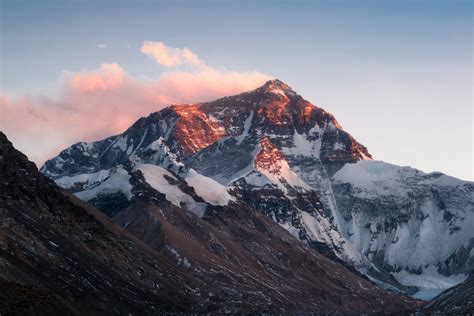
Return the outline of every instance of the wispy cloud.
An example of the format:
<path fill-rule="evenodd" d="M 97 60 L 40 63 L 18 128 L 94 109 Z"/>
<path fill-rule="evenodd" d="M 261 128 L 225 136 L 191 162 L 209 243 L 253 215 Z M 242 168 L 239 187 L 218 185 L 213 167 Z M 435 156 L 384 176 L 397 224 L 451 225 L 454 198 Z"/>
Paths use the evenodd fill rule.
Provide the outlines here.
<path fill-rule="evenodd" d="M 96 43 L 96 47 L 100 49 L 102 49 L 107 48 L 107 44 L 101 43 L 97 44 Z"/>
<path fill-rule="evenodd" d="M 103 90 L 115 87 L 121 84 L 125 77 L 125 72 L 118 64 L 114 63 L 105 63 L 100 65 L 99 69 L 92 71 L 86 71 L 71 73 L 68 79 L 68 84 L 74 89 L 80 91 L 90 91 Z"/>
<path fill-rule="evenodd" d="M 141 47 L 141 52 L 149 56 L 155 60 L 159 64 L 164 66 L 169 67 L 187 64 L 196 66 L 199 65 L 204 65 L 204 62 L 198 58 L 197 54 L 196 54 L 186 47 L 182 48 L 178 48 L 167 46 L 162 42 L 144 41 Z"/>

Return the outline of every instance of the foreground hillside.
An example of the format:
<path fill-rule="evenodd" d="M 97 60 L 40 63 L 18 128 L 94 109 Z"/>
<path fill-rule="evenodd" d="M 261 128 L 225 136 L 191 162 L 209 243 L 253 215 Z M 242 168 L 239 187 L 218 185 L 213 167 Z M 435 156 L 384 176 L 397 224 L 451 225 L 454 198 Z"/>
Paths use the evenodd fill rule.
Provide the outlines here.
<path fill-rule="evenodd" d="M 57 186 L 39 173 L 33 163 L 28 161 L 26 156 L 15 150 L 4 134 L 0 132 L 0 215 L 2 219 L 0 230 L 0 313 L 78 314 L 93 313 L 99 314 L 158 313 L 173 311 L 189 312 L 195 310 L 205 310 L 211 301 L 205 302 L 208 294 L 203 284 L 185 274 L 164 258 L 151 251 L 135 238 L 125 232 L 91 207 L 85 206 L 76 198 L 66 194 Z"/>

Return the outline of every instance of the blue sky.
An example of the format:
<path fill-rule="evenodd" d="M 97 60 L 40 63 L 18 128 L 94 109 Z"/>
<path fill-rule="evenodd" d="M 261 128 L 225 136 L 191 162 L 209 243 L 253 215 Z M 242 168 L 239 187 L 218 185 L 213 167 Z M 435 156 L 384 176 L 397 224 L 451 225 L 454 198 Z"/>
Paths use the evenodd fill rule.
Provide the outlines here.
<path fill-rule="evenodd" d="M 1 1 L 1 94 L 13 98 L 46 96 L 52 98 L 60 96 L 64 73 L 96 69 L 103 63 L 117 63 L 133 78 L 158 78 L 169 69 L 159 65 L 139 51 L 143 41 L 161 41 L 172 47 L 187 47 L 215 69 L 243 72 L 256 71 L 284 80 L 305 98 L 333 113 L 347 131 L 366 146 L 376 159 L 415 167 L 427 172 L 440 171 L 465 179 L 473 180 L 472 41 L 472 1 L 176 1 Z M 182 66 L 179 71 L 188 71 L 187 66 Z"/>

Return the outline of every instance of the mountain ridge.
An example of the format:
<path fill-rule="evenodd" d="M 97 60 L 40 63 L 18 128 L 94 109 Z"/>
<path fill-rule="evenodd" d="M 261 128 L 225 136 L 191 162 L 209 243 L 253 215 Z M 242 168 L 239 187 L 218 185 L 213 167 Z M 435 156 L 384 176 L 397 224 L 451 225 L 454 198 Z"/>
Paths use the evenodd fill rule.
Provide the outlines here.
<path fill-rule="evenodd" d="M 336 257 L 354 267 L 381 286 L 402 291 L 411 291 L 413 286 L 423 288 L 424 284 L 408 281 L 404 273 L 415 280 L 427 270 L 432 284 L 449 284 L 451 276 L 465 275 L 474 269 L 471 251 L 474 246 L 474 236 L 470 235 L 467 228 L 474 217 L 472 198 L 474 187 L 472 183 L 452 180 L 459 184 L 447 186 L 435 176 L 427 176 L 421 172 L 412 172 L 405 168 L 374 161 L 366 148 L 344 131 L 331 114 L 305 100 L 280 80 L 271 80 L 260 88 L 234 96 L 226 97 L 210 102 L 171 106 L 139 120 L 123 133 L 95 143 L 77 143 L 47 163 L 40 169 L 43 173 L 70 188 L 65 178 L 84 175 L 86 183 L 93 173 L 118 168 L 129 160 L 150 161 L 150 157 L 158 157 L 152 163 L 171 170 L 176 170 L 162 158 L 171 155 L 181 164 L 180 177 L 186 179 L 188 173 L 195 172 L 204 182 L 238 197 L 254 208 L 274 219 L 291 234 L 331 257 Z M 426 245 L 434 248 L 439 238 L 448 241 L 438 257 L 417 257 L 406 250 L 405 262 L 391 260 L 405 241 L 401 236 L 407 236 L 415 242 L 404 245 L 412 249 Z M 359 174 L 370 183 L 377 183 L 382 190 L 386 186 L 376 173 L 385 174 L 392 187 L 387 194 L 379 195 L 383 191 L 370 190 L 347 174 Z M 441 224 L 433 225 L 440 238 L 420 233 L 430 225 L 428 219 L 441 218 Z M 277 151 L 273 155 L 274 164 L 259 164 L 266 149 L 274 147 Z M 286 170 L 285 177 L 275 176 L 271 166 Z M 159 138 L 167 150 L 148 147 Z M 106 193 L 108 185 L 106 181 L 99 181 L 101 193 Z"/>

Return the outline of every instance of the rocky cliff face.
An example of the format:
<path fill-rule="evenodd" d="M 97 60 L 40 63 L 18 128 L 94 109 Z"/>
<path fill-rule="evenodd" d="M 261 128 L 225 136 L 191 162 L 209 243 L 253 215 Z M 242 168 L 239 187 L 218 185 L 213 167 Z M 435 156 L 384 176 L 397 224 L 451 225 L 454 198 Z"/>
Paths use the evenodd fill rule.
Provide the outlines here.
<path fill-rule="evenodd" d="M 381 286 L 410 292 L 414 286 L 428 291 L 439 290 L 463 280 L 472 268 L 472 247 L 474 236 L 468 228 L 474 220 L 473 184 L 439 174 L 425 174 L 416 170 L 373 161 L 367 149 L 346 132 L 331 114 L 305 100 L 280 80 L 272 80 L 256 90 L 206 103 L 172 106 L 139 120 L 124 133 L 98 142 L 75 144 L 44 165 L 41 171 L 82 199 L 90 201 L 112 216 L 132 206 L 136 195 L 132 179 L 134 172 L 140 171 L 147 183 L 174 205 L 190 210 L 200 217 L 206 217 L 215 206 L 225 207 L 232 201 L 256 209 L 274 220 L 289 232 L 315 249 L 352 266 Z M 176 191 L 159 177 L 180 179 L 195 190 L 195 196 L 183 190 Z M 164 169 L 156 170 L 150 164 Z M 358 181 L 361 175 L 365 182 Z"/>

